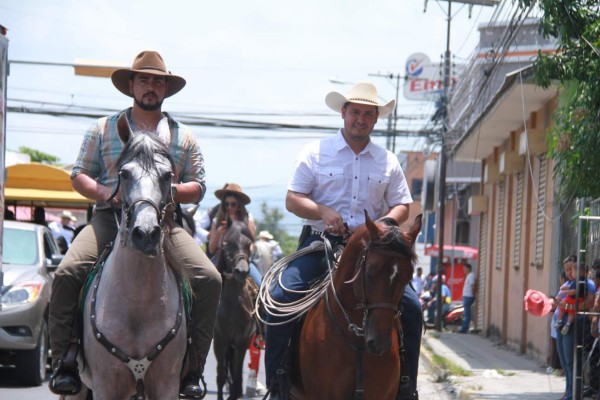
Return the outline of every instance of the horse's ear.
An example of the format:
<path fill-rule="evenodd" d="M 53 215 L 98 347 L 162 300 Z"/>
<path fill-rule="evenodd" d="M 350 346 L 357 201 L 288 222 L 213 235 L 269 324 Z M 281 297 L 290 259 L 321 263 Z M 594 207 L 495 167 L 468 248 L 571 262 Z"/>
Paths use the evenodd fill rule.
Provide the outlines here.
<path fill-rule="evenodd" d="M 415 217 L 415 219 L 408 232 L 408 234 L 411 238 L 411 242 L 414 243 L 419 234 L 421 230 L 422 224 L 422 214 L 420 214 Z"/>
<path fill-rule="evenodd" d="M 130 140 L 133 135 L 127 117 L 126 113 L 123 113 L 119 118 L 117 122 L 118 133 L 119 137 L 123 144 L 125 144 Z"/>
<path fill-rule="evenodd" d="M 198 204 L 195 205 L 191 207 L 189 207 L 184 210 L 183 211 L 188 215 L 191 217 L 193 217 L 196 212 L 198 208 Z"/>
<path fill-rule="evenodd" d="M 364 210 L 365 216 L 365 224 L 369 233 L 371 241 L 375 241 L 380 238 L 379 230 L 377 226 L 373 220 L 371 219 L 366 210 Z"/>

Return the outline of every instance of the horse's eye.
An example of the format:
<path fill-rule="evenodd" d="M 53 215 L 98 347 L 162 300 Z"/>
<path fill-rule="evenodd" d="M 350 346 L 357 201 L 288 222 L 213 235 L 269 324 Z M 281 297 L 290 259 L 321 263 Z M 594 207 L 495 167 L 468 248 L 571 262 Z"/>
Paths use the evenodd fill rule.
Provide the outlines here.
<path fill-rule="evenodd" d="M 172 172 L 168 172 L 163 175 L 163 180 L 166 181 L 171 181 L 174 175 Z"/>
<path fill-rule="evenodd" d="M 131 176 L 130 172 L 126 170 L 122 170 L 118 172 L 120 173 L 119 174 L 121 178 L 121 179 L 126 180 L 130 178 Z"/>

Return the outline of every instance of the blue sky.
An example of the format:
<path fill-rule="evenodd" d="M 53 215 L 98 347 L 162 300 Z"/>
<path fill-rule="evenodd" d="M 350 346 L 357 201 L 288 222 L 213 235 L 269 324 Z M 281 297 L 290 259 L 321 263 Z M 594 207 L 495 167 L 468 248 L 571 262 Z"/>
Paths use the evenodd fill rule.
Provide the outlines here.
<path fill-rule="evenodd" d="M 403 74 L 407 57 L 416 52 L 426 53 L 433 60 L 439 60 L 446 47 L 446 2 L 429 1 L 426 14 L 423 0 L 384 0 L 376 2 L 345 0 L 289 2 L 272 0 L 237 1 L 174 0 L 170 2 L 150 0 L 91 0 L 83 1 L 3 0 L 0 4 L 0 23 L 8 28 L 9 60 L 73 63 L 77 58 L 130 65 L 135 55 L 143 49 L 159 50 L 172 72 L 185 77 L 188 83 L 182 91 L 165 102 L 163 109 L 167 111 L 183 111 L 230 118 L 247 118 L 248 113 L 280 113 L 285 115 L 259 117 L 271 121 L 341 126 L 341 118 L 324 105 L 324 96 L 331 90 L 347 91 L 348 86 L 331 84 L 330 78 L 348 82 L 371 80 L 378 86 L 381 96 L 388 99 L 395 97 L 395 85 L 387 79 L 368 75 L 378 73 Z M 306 142 L 322 135 L 318 133 L 254 132 L 213 128 L 194 128 L 205 154 L 209 191 L 215 190 L 227 181 L 237 181 L 244 187 L 284 194 L 295 156 Z M 71 68 L 12 64 L 8 83 L 9 106 L 17 101 L 55 103 L 54 107 L 67 109 L 71 106 L 116 109 L 129 107 L 132 101 L 118 92 L 108 79 L 76 76 Z M 83 134 L 92 121 L 84 118 L 60 118 L 10 112 L 7 117 L 7 149 L 14 149 L 24 145 L 58 156 L 64 164 L 74 162 Z M 467 8 L 455 4 L 451 30 L 451 47 L 457 63 L 469 58 L 478 41 L 478 26 L 490 19 L 494 9 L 490 7 L 474 7 L 472 19 L 468 18 Z M 432 113 L 432 104 L 413 102 L 400 98 L 398 114 Z M 412 140 L 402 141 L 402 147 L 418 150 L 421 144 Z M 398 129 L 416 129 L 419 124 L 401 122 Z M 386 121 L 379 121 L 378 127 L 384 130 Z"/>

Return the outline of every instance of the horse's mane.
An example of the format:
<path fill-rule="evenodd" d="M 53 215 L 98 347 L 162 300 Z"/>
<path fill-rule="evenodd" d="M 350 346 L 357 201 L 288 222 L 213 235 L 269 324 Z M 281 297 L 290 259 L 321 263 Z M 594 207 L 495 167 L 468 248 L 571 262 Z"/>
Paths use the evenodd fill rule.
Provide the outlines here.
<path fill-rule="evenodd" d="M 404 255 L 411 259 L 414 263 L 417 259 L 417 255 L 415 252 L 410 240 L 402 229 L 396 225 L 384 223 L 383 229 L 379 229 L 380 233 L 380 237 L 375 240 L 365 241 L 364 246 L 369 249 L 374 250 L 380 249 Z M 378 224 L 378 228 L 382 228 L 382 224 Z"/>
<path fill-rule="evenodd" d="M 230 227 L 234 224 L 241 225 L 241 226 L 240 230 L 243 235 L 247 237 L 248 237 L 253 243 L 255 239 L 254 236 L 250 230 L 247 222 L 241 220 L 237 220 L 235 221 L 231 221 L 228 226 Z"/>
<path fill-rule="evenodd" d="M 145 171 L 149 172 L 156 167 L 154 158 L 155 154 L 162 156 L 169 160 L 171 170 L 175 173 L 175 163 L 170 151 L 169 147 L 160 140 L 156 132 L 148 131 L 136 131 L 124 146 L 120 155 L 117 161 L 118 168 L 135 159 Z"/>

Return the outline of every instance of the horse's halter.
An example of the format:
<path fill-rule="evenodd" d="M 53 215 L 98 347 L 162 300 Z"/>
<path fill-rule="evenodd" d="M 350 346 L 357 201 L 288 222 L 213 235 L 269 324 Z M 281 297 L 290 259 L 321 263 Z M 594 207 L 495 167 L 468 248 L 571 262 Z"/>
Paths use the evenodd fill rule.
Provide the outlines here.
<path fill-rule="evenodd" d="M 250 257 L 244 251 L 244 247 L 240 248 L 239 252 L 232 255 L 231 256 L 227 250 L 227 243 L 228 243 L 225 239 L 225 234 L 221 236 L 219 244 L 219 250 L 217 264 L 219 266 L 219 270 L 225 279 L 231 279 L 233 276 L 233 270 L 229 270 L 228 266 L 234 266 L 240 261 L 245 261 L 250 265 Z M 244 233 L 241 234 L 245 237 Z"/>
<path fill-rule="evenodd" d="M 331 285 L 333 296 L 348 325 L 347 329 L 358 337 L 365 335 L 365 330 L 369 311 L 375 309 L 390 309 L 400 316 L 400 312 L 398 304 L 382 302 L 374 303 L 369 303 L 367 298 L 366 281 L 366 263 L 369 253 L 377 253 L 389 256 L 395 258 L 411 259 L 408 256 L 380 248 L 373 247 L 370 241 L 361 252 L 356 263 L 357 271 L 353 278 L 345 283 L 353 283 L 360 276 L 362 280 L 361 293 L 362 295 L 359 303 L 357 303 L 354 309 L 363 309 L 362 326 L 359 326 L 351 321 L 350 317 L 338 297 L 333 284 L 333 280 L 331 280 Z M 328 291 L 326 293 L 326 299 L 329 303 Z"/>

